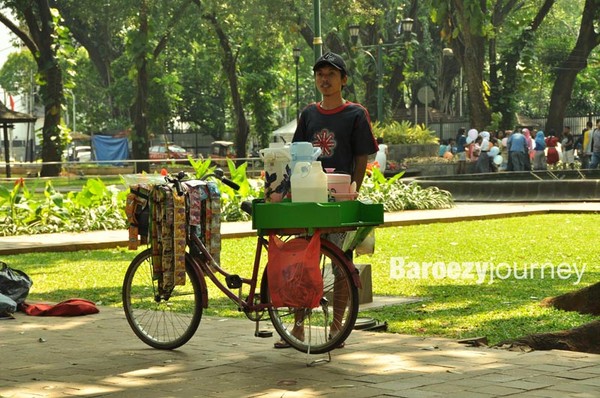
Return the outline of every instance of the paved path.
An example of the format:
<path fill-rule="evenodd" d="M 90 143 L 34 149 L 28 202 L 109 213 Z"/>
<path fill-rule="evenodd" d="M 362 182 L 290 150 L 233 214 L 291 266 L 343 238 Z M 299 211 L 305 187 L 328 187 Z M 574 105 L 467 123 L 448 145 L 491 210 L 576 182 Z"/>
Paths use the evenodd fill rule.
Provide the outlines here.
<path fill-rule="evenodd" d="M 333 351 L 332 362 L 311 367 L 306 366 L 306 355 L 292 349 L 276 350 L 272 348 L 273 338 L 263 339 L 253 337 L 253 323 L 237 319 L 205 318 L 191 341 L 176 351 L 162 351 L 149 348 L 136 338 L 129 328 L 121 309 L 102 308 L 99 314 L 75 318 L 32 317 L 17 313 L 15 320 L 0 321 L 0 397 L 176 397 L 449 397 L 600 397 L 600 356 L 566 351 L 514 352 L 484 348 L 470 348 L 446 339 L 356 331 L 351 334 L 345 348 Z"/>
<path fill-rule="evenodd" d="M 600 397 L 600 356 L 566 351 L 515 352 L 484 348 L 471 348 L 446 339 L 356 331 L 349 337 L 345 348 L 333 352 L 331 363 L 306 367 L 307 356 L 294 350 L 276 350 L 272 348 L 273 338 L 261 339 L 253 337 L 253 324 L 246 320 L 205 317 L 197 333 L 188 344 L 175 351 L 159 351 L 146 346 L 133 335 L 120 309 L 102 307 L 99 314 L 75 318 L 31 317 L 18 312 L 13 320 L 0 320 L 0 397 L 187 397 L 462 397 Z M 386 214 L 386 226 L 520 215 L 561 211 L 600 211 L 600 204 L 480 204 L 458 205 L 455 209 Z M 126 238 L 125 230 L 105 233 L 65 234 L 31 237 L 0 238 L 0 254 L 38 250 L 67 250 L 122 245 Z M 253 235 L 248 222 L 223 225 L 225 237 Z M 271 327 L 263 323 L 262 329 Z"/>

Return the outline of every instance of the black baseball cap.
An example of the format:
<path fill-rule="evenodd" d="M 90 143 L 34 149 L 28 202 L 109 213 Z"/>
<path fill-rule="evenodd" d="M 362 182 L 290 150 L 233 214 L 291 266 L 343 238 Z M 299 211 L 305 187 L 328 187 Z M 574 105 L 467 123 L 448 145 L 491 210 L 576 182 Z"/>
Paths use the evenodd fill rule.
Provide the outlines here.
<path fill-rule="evenodd" d="M 313 68 L 314 72 L 322 66 L 327 64 L 332 66 L 339 70 L 344 74 L 347 74 L 346 66 L 345 62 L 341 56 L 335 53 L 331 52 L 327 52 L 320 57 L 316 62 Z"/>

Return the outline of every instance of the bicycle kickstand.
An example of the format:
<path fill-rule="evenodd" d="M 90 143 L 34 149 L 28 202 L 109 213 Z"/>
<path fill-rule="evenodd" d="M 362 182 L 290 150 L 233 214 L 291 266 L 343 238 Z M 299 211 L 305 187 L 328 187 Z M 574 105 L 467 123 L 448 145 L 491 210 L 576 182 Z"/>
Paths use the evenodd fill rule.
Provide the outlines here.
<path fill-rule="evenodd" d="M 261 319 L 256 319 L 255 324 L 255 337 L 264 338 L 269 338 L 273 336 L 273 332 L 268 330 L 260 330 L 259 326 L 260 320 Z"/>

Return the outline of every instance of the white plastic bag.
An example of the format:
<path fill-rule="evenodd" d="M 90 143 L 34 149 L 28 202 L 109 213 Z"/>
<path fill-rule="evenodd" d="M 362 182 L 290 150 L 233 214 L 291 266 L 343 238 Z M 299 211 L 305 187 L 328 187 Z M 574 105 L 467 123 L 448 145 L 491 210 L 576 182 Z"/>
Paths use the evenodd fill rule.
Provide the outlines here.
<path fill-rule="evenodd" d="M 343 251 L 354 250 L 357 256 L 365 254 L 370 255 L 374 253 L 375 239 L 375 226 L 370 226 L 368 227 L 359 227 L 356 231 L 352 231 L 347 233 L 343 244 Z"/>

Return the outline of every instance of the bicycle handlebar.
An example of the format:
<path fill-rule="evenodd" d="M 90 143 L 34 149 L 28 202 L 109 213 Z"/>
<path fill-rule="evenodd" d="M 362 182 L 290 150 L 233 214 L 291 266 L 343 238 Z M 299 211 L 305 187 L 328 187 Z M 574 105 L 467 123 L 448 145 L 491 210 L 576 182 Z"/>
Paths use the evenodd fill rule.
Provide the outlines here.
<path fill-rule="evenodd" d="M 218 168 L 211 174 L 205 175 L 201 180 L 205 180 L 208 178 L 213 177 L 219 180 L 228 186 L 235 190 L 239 190 L 240 186 L 229 178 L 225 177 L 222 169 Z M 183 190 L 181 182 L 189 176 L 183 171 L 179 171 L 176 175 L 165 177 L 166 181 L 174 184 L 176 190 L 179 195 L 183 195 Z"/>

